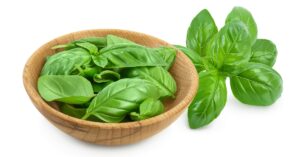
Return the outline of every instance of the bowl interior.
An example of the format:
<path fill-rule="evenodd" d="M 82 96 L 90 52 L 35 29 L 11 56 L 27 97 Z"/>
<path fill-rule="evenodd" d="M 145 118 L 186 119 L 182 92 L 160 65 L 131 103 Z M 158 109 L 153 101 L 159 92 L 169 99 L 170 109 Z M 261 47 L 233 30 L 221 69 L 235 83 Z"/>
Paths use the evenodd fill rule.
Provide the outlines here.
<path fill-rule="evenodd" d="M 45 62 L 45 57 L 52 55 L 57 52 L 50 48 L 54 46 L 60 44 L 64 44 L 74 40 L 86 37 L 97 36 L 105 36 L 111 34 L 119 36 L 128 39 L 137 43 L 143 45 L 150 47 L 169 46 L 169 44 L 161 40 L 151 36 L 140 33 L 128 31 L 121 30 L 107 29 L 101 29 L 99 30 L 90 30 L 77 32 L 68 34 L 57 38 L 47 43 L 38 49 L 30 58 L 25 66 L 24 73 L 24 84 L 27 91 L 31 99 L 35 104 L 37 108 L 44 108 L 48 105 L 52 106 L 52 109 L 57 110 L 57 108 L 55 104 L 47 103 L 39 96 L 37 89 L 37 82 L 41 69 Z M 171 74 L 174 78 L 177 84 L 176 98 L 167 100 L 164 103 L 166 109 L 165 112 L 167 112 L 177 106 L 178 108 L 177 110 L 183 110 L 186 106 L 184 101 L 191 100 L 195 94 L 198 84 L 197 73 L 193 65 L 189 59 L 181 52 L 177 50 L 177 55 L 175 61 L 173 65 L 169 70 Z M 178 106 L 180 104 L 183 106 Z M 59 111 L 52 111 L 57 112 Z"/>

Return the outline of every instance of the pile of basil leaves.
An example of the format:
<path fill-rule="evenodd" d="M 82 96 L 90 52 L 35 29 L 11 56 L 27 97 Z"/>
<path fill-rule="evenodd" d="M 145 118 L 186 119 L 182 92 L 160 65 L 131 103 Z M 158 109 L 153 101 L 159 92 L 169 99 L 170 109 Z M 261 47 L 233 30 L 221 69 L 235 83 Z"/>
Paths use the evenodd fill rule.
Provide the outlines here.
<path fill-rule="evenodd" d="M 61 51 L 48 57 L 42 69 L 41 74 L 38 80 L 38 90 L 43 99 L 50 102 L 54 101 L 58 103 L 61 112 L 74 117 L 94 121 L 115 123 L 119 122 L 146 119 L 161 114 L 164 110 L 164 106 L 161 101 L 166 98 L 173 98 L 176 91 L 176 82 L 168 71 L 172 64 L 176 56 L 176 49 L 168 47 L 149 48 L 119 37 L 112 35 L 108 35 L 105 37 L 92 37 L 76 40 L 64 45 L 58 45 L 52 48 Z"/>
<path fill-rule="evenodd" d="M 177 45 L 177 47 L 185 53 L 191 60 L 199 73 L 199 87 L 198 92 L 188 110 L 188 117 L 190 128 L 198 128 L 206 125 L 212 122 L 220 114 L 226 103 L 227 96 L 227 92 L 225 80 L 229 77 L 231 89 L 234 95 L 240 102 L 251 105 L 264 106 L 273 104 L 280 96 L 282 92 L 282 78 L 272 67 L 276 61 L 277 51 L 275 44 L 271 41 L 266 39 L 257 39 L 257 26 L 250 12 L 243 8 L 239 7 L 235 7 L 229 14 L 226 19 L 225 25 L 218 31 L 217 27 L 213 19 L 207 9 L 203 10 L 193 19 L 187 32 L 186 47 Z"/>

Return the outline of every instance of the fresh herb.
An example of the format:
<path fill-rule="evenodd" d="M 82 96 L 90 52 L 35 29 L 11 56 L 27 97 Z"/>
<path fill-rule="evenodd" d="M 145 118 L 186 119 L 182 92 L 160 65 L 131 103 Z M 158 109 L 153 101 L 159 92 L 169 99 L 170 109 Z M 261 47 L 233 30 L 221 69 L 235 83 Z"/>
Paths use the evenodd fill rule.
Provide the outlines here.
<path fill-rule="evenodd" d="M 206 51 L 205 50 L 205 46 L 214 35 L 217 34 L 218 30 L 216 25 L 212 17 L 208 11 L 209 10 L 203 9 L 199 14 L 195 16 L 191 23 L 189 29 L 188 27 L 187 38 L 190 39 L 186 41 L 187 48 L 191 49 L 198 53 L 201 56 L 205 56 Z"/>
<path fill-rule="evenodd" d="M 214 21 L 207 10 L 201 11 L 192 21 L 187 33 L 186 47 L 176 45 L 176 47 L 186 54 L 194 64 L 199 74 L 199 84 L 198 93 L 189 107 L 188 112 L 188 117 L 190 128 L 198 128 L 206 125 L 212 122 L 220 114 L 226 103 L 227 91 L 225 81 L 228 76 L 230 80 L 230 85 L 233 93 L 236 98 L 243 103 L 251 105 L 264 106 L 273 104 L 280 96 L 282 92 L 282 78 L 272 67 L 276 61 L 277 51 L 275 44 L 271 41 L 266 39 L 257 39 L 257 26 L 250 12 L 243 8 L 239 7 L 235 7 L 229 14 L 226 19 L 225 25 L 218 31 Z"/>
<path fill-rule="evenodd" d="M 145 119 L 158 115 L 164 111 L 164 107 L 161 101 L 156 99 L 150 98 L 148 98 L 141 103 L 139 107 L 139 113 L 135 112 L 131 112 L 130 115 L 131 119 L 136 120 L 141 120 Z"/>
<path fill-rule="evenodd" d="M 88 80 L 83 77 L 75 75 L 44 75 L 39 78 L 38 83 L 38 88 L 39 92 L 43 98 L 47 101 L 57 101 L 72 104 L 82 104 L 88 102 L 94 95 L 93 89 L 91 84 Z"/>
<path fill-rule="evenodd" d="M 217 71 L 208 71 L 204 70 L 199 73 L 199 85 L 201 85 L 202 86 L 198 89 L 198 93 L 191 104 L 188 109 L 188 117 L 189 123 L 191 128 L 197 128 L 204 125 L 208 124 L 213 120 L 220 114 L 226 103 L 227 95 L 227 93 L 225 81 L 225 77 L 220 75 L 219 75 Z"/>
<path fill-rule="evenodd" d="M 110 68 L 126 68 L 134 67 L 155 66 L 167 66 L 168 64 L 164 60 L 160 54 L 155 52 L 156 49 L 144 47 L 139 45 L 136 45 L 128 43 L 124 44 L 120 43 L 122 44 L 116 44 L 109 46 L 106 47 L 100 50 L 100 55 L 93 57 L 93 59 L 94 63 L 100 67 L 105 68 L 103 67 Z"/>
<path fill-rule="evenodd" d="M 93 78 L 94 82 L 99 83 L 109 82 L 112 81 L 116 81 L 120 79 L 120 74 L 114 71 L 110 70 L 105 70 L 101 71 L 99 74 L 95 74 Z"/>
<path fill-rule="evenodd" d="M 91 102 L 84 117 L 81 119 L 85 119 L 92 115 L 93 115 L 106 122 L 118 122 L 122 121 L 125 117 L 127 115 L 138 108 L 141 102 L 148 98 L 158 99 L 159 95 L 158 88 L 152 82 L 140 79 L 130 79 L 122 79 L 113 83 L 112 83 L 99 92 L 95 98 Z"/>
<path fill-rule="evenodd" d="M 60 111 L 70 116 L 74 117 L 79 118 L 83 117 L 86 111 L 86 109 L 84 108 L 77 108 L 71 105 L 67 104 L 61 104 L 60 107 Z"/>
<path fill-rule="evenodd" d="M 174 98 L 175 97 L 174 93 L 176 92 L 176 83 L 174 79 L 172 78 L 171 74 L 167 72 L 164 68 L 160 67 L 144 67 L 140 68 L 133 68 L 128 71 L 127 76 L 131 78 L 132 77 L 143 79 L 153 82 L 159 89 L 160 96 L 163 97 L 170 97 L 170 96 Z"/>
<path fill-rule="evenodd" d="M 91 61 L 91 57 L 87 50 L 84 50 L 86 49 L 76 47 L 76 48 L 68 50 L 63 51 L 59 53 L 53 55 L 47 58 L 47 60 L 41 72 L 41 75 L 69 75 L 79 67 L 87 65 Z"/>
<path fill-rule="evenodd" d="M 70 116 L 87 120 L 114 123 L 122 122 L 127 118 L 131 117 L 131 120 L 143 120 L 160 114 L 165 110 L 161 100 L 167 98 L 174 98 L 176 90 L 176 83 L 171 74 L 167 71 L 172 65 L 176 56 L 176 49 L 168 47 L 149 48 L 138 44 L 126 39 L 112 35 L 108 35 L 105 37 L 92 37 L 76 40 L 66 44 L 54 46 L 52 49 L 59 52 L 48 57 L 42 70 L 41 75 L 38 81 L 38 89 L 41 96 L 47 101 L 56 101 L 60 107 L 60 111 Z"/>

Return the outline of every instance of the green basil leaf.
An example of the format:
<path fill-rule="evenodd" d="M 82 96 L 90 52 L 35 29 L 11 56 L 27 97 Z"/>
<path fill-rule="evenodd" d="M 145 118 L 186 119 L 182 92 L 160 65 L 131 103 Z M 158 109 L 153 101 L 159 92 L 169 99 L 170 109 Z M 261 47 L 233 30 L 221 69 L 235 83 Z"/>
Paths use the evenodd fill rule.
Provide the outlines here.
<path fill-rule="evenodd" d="M 99 55 L 95 56 L 92 56 L 92 61 L 93 59 L 94 64 L 102 68 L 106 67 L 108 63 L 108 59 L 104 57 L 102 57 Z"/>
<path fill-rule="evenodd" d="M 217 27 L 212 17 L 208 11 L 209 10 L 204 9 L 198 14 L 194 18 L 191 23 L 188 29 L 186 42 L 187 48 L 191 49 L 198 53 L 199 55 L 204 56 L 206 55 L 206 51 L 205 53 L 204 49 L 205 48 L 207 43 L 218 31 Z"/>
<path fill-rule="evenodd" d="M 163 68 L 161 67 L 139 67 L 141 68 L 136 68 L 130 69 L 127 73 L 127 77 L 133 77 L 143 79 L 150 81 L 154 84 L 159 88 L 160 97 L 162 97 L 162 98 L 170 96 L 174 98 L 175 97 L 176 87 L 176 83 L 170 73 Z"/>
<path fill-rule="evenodd" d="M 190 49 L 179 45 L 175 45 L 175 47 L 182 51 L 183 53 L 187 55 L 194 65 L 197 71 L 199 72 L 205 69 L 205 68 L 201 59 L 200 55 L 196 52 Z"/>
<path fill-rule="evenodd" d="M 199 85 L 198 92 L 196 96 L 191 104 L 188 109 L 188 114 L 189 126 L 192 128 L 198 128 L 206 125 L 212 122 L 220 114 L 226 103 L 227 95 L 226 86 L 224 77 L 217 74 L 217 72 L 213 71 L 203 71 L 199 73 Z"/>
<path fill-rule="evenodd" d="M 242 21 L 246 26 L 249 32 L 251 39 L 251 46 L 254 43 L 257 37 L 257 26 L 254 19 L 249 11 L 244 8 L 240 7 L 234 7 L 232 11 L 229 14 L 226 19 L 226 24 L 231 22 L 234 21 Z"/>
<path fill-rule="evenodd" d="M 152 49 L 149 51 L 156 51 L 168 65 L 164 67 L 167 69 L 168 69 L 172 66 L 174 59 L 175 61 L 176 54 L 176 50 L 170 47 L 166 47 L 164 46 L 157 48 L 147 48 L 141 45 L 139 45 L 131 41 L 117 36 L 111 35 L 107 35 L 107 44 L 108 46 L 119 45 L 117 46 L 121 47 L 121 45 L 134 45 L 139 47 L 143 47 L 143 49 Z"/>
<path fill-rule="evenodd" d="M 88 80 L 81 76 L 73 75 L 45 75 L 38 78 L 38 90 L 42 98 L 46 100 L 47 101 L 57 101 L 66 103 L 71 104 L 83 104 L 89 101 L 94 95 L 94 94 L 91 83 Z"/>
<path fill-rule="evenodd" d="M 89 79 L 92 79 L 94 76 L 95 75 L 98 73 L 102 70 L 101 68 L 94 66 L 95 67 L 85 66 L 83 68 L 79 67 L 77 67 L 77 71 L 73 71 L 73 73 L 71 74 L 79 75 Z"/>
<path fill-rule="evenodd" d="M 98 55 L 98 47 L 95 45 L 88 42 L 79 42 L 81 43 L 76 43 L 76 46 L 78 46 L 82 48 L 84 48 L 88 50 L 90 54 L 94 55 Z"/>
<path fill-rule="evenodd" d="M 270 67 L 266 65 L 257 63 L 249 63 L 249 65 L 244 65 L 250 68 L 245 68 L 237 75 L 230 78 L 230 83 L 232 91 L 234 95 L 237 99 L 243 103 L 247 104 L 252 105 L 264 106 L 273 104 L 280 96 L 282 92 L 282 79 L 280 75 L 274 70 Z"/>
<path fill-rule="evenodd" d="M 89 63 L 91 61 L 91 57 L 89 53 L 84 49 L 80 48 L 74 48 L 74 49 L 63 51 L 55 54 L 47 58 L 46 62 L 41 72 L 41 75 L 67 75 L 71 73 L 75 68 Z"/>
<path fill-rule="evenodd" d="M 85 112 L 86 112 L 86 108 L 79 108 L 73 105 L 66 104 L 62 104 L 61 106 L 60 104 L 60 111 L 63 113 L 76 118 L 82 118 L 80 117 L 84 116 Z M 91 116 L 86 120 L 98 122 L 104 122 L 98 118 L 94 116 Z"/>
<path fill-rule="evenodd" d="M 253 46 L 252 47 L 252 55 L 250 59 L 250 63 L 251 62 L 261 63 L 267 65 L 271 67 L 275 64 L 277 55 L 277 50 L 276 46 L 272 41 L 265 39 L 257 39 Z"/>
<path fill-rule="evenodd" d="M 158 115 L 164 112 L 164 106 L 161 101 L 156 99 L 150 98 L 148 98 L 140 104 L 139 109 L 139 113 L 135 112 L 131 112 L 130 115 L 131 119 L 136 121 L 141 120 L 147 119 Z"/>
<path fill-rule="evenodd" d="M 154 52 L 155 50 L 167 64 L 167 65 L 163 67 L 167 70 L 173 65 L 173 64 L 176 57 L 176 50 L 174 48 L 162 46 L 163 47 L 155 48 L 154 47 Z"/>
<path fill-rule="evenodd" d="M 94 93 L 97 93 L 104 89 L 106 86 L 114 82 L 112 81 L 107 81 L 109 82 L 97 83 L 92 83 Z"/>
<path fill-rule="evenodd" d="M 137 45 L 137 44 L 131 41 L 124 38 L 119 37 L 114 35 L 107 35 L 107 46 L 117 45 L 120 44 L 125 44 L 123 43 L 128 44 L 130 44 Z"/>
<path fill-rule="evenodd" d="M 96 45 L 98 48 L 102 48 L 106 46 L 107 45 L 107 41 L 106 37 L 86 37 L 88 38 L 84 38 L 77 40 L 73 41 L 73 43 L 86 42 Z"/>
<path fill-rule="evenodd" d="M 212 60 L 212 62 L 217 68 L 221 68 L 224 65 L 237 65 L 246 62 L 248 62 L 251 56 L 251 40 L 249 34 L 249 33 L 245 24 L 239 21 L 234 21 L 226 24 L 220 31 L 211 41 L 208 45 L 207 48 L 206 52 L 208 53 L 208 57 Z"/>
<path fill-rule="evenodd" d="M 63 44 L 57 45 L 52 47 L 51 49 L 55 50 L 56 49 L 60 49 L 69 50 L 77 47 L 76 46 L 74 43 L 69 43 L 67 44 Z"/>
<path fill-rule="evenodd" d="M 110 70 L 103 70 L 105 71 L 101 71 L 99 74 L 95 74 L 93 78 L 94 81 L 98 83 L 102 83 L 106 82 L 115 81 L 120 79 L 120 74 L 114 71 Z"/>
<path fill-rule="evenodd" d="M 59 106 L 60 111 L 63 113 L 76 118 L 79 118 L 83 117 L 86 111 L 86 109 L 84 108 L 77 108 L 71 105 L 67 104 L 63 104 Z"/>
<path fill-rule="evenodd" d="M 122 121 L 126 115 L 138 108 L 139 104 L 147 98 L 152 98 L 156 99 L 159 97 L 158 93 L 158 89 L 153 83 L 146 80 L 138 79 L 121 79 L 121 80 L 111 83 L 98 93 L 96 97 L 92 101 L 85 115 L 82 119 L 85 119 L 92 115 L 93 115 L 106 122 L 116 123 Z"/>
<path fill-rule="evenodd" d="M 251 62 L 247 62 L 243 63 L 238 65 L 239 66 L 235 65 L 227 65 L 221 66 L 223 67 L 219 69 L 219 72 L 221 72 L 223 76 L 230 77 L 236 76 L 237 75 L 244 71 L 245 71 L 252 68 L 256 68 L 260 67 L 260 64 L 256 64 Z"/>
<path fill-rule="evenodd" d="M 76 44 L 77 43 L 84 43 L 86 42 L 96 45 L 99 49 L 105 47 L 107 43 L 106 38 L 107 37 L 86 37 L 88 38 L 84 38 L 77 40 L 75 40 L 69 43 L 60 45 L 57 45 L 51 48 L 54 49 L 64 48 L 64 50 L 69 50 L 77 47 Z"/>
<path fill-rule="evenodd" d="M 121 68 L 131 67 L 152 66 L 166 66 L 168 65 L 162 58 L 158 53 L 155 53 L 155 49 L 146 48 L 141 46 L 129 44 L 122 44 L 118 45 L 108 46 L 100 51 L 100 55 L 92 57 L 95 64 L 103 68 Z"/>

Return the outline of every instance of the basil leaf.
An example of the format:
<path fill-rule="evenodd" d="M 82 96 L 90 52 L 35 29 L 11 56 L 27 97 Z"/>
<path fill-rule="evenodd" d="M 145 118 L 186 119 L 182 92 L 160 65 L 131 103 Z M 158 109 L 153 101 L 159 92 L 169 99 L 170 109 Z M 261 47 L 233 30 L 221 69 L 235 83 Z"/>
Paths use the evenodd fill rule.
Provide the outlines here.
<path fill-rule="evenodd" d="M 160 97 L 166 97 L 170 96 L 174 98 L 175 97 L 174 95 L 176 91 L 176 83 L 175 81 L 168 71 L 161 67 L 142 67 L 138 68 L 134 68 L 129 70 L 127 74 L 127 77 L 133 77 L 143 79 L 150 81 L 154 84 L 159 88 L 159 93 Z"/>
<path fill-rule="evenodd" d="M 265 39 L 257 39 L 253 46 L 252 47 L 252 55 L 250 59 L 250 63 L 251 62 L 261 63 L 267 65 L 271 67 L 275 64 L 277 55 L 277 49 L 275 45 L 272 41 Z"/>
<path fill-rule="evenodd" d="M 74 43 L 69 43 L 67 44 L 63 44 L 57 45 L 52 47 L 51 49 L 55 50 L 56 49 L 60 49 L 69 50 L 77 47 L 76 46 Z"/>
<path fill-rule="evenodd" d="M 99 74 L 95 74 L 93 78 L 94 81 L 98 83 L 102 83 L 106 82 L 115 81 L 120 79 L 120 74 L 114 71 L 110 70 L 103 70 L 105 71 L 101 71 Z"/>
<path fill-rule="evenodd" d="M 93 44 L 92 44 L 88 42 L 79 42 L 81 43 L 76 43 L 76 46 L 78 46 L 82 48 L 84 48 L 88 50 L 90 54 L 95 55 L 99 54 L 98 53 L 98 47 Z"/>
<path fill-rule="evenodd" d="M 136 121 L 141 120 L 147 119 L 155 116 L 161 114 L 164 110 L 164 106 L 160 100 L 157 100 L 152 98 L 148 98 L 140 104 L 139 109 L 139 113 L 135 112 L 131 112 L 130 115 L 131 119 Z"/>
<path fill-rule="evenodd" d="M 203 71 L 199 73 L 199 85 L 198 92 L 196 96 L 191 104 L 188 109 L 188 116 L 189 124 L 190 128 L 198 128 L 208 124 L 218 117 L 224 107 L 226 103 L 227 95 L 225 80 L 224 76 L 220 76 L 214 71 Z"/>
<path fill-rule="evenodd" d="M 155 48 L 154 47 L 154 52 L 155 50 L 167 64 L 167 65 L 163 67 L 167 70 L 173 65 L 173 64 L 176 57 L 176 50 L 174 48 L 162 46 L 163 47 Z"/>
<path fill-rule="evenodd" d="M 245 68 L 237 75 L 230 78 L 230 83 L 232 91 L 234 95 L 237 99 L 243 103 L 247 104 L 252 105 L 264 106 L 273 104 L 280 96 L 282 92 L 282 80 L 280 75 L 274 70 L 270 67 L 262 64 L 256 63 L 249 63 L 249 65 L 244 65 L 250 68 Z M 251 66 L 251 64 L 254 65 L 255 66 Z"/>
<path fill-rule="evenodd" d="M 107 41 L 106 37 L 86 37 L 88 38 L 84 38 L 77 40 L 73 41 L 73 43 L 86 42 L 96 45 L 98 48 L 102 48 L 106 46 L 107 45 Z"/>
<path fill-rule="evenodd" d="M 198 53 L 199 55 L 204 56 L 206 55 L 206 52 L 204 50 L 205 47 L 210 38 L 212 38 L 218 31 L 217 27 L 213 19 L 208 11 L 209 10 L 204 9 L 198 14 L 194 18 L 191 23 L 188 29 L 186 41 L 187 48 L 191 49 Z"/>
<path fill-rule="evenodd" d="M 86 108 L 79 108 L 75 106 L 67 104 L 64 104 L 60 105 L 60 111 L 63 113 L 76 118 L 82 118 L 80 117 L 84 116 L 85 112 L 86 112 Z M 94 116 L 91 116 L 86 120 L 98 122 L 104 122 L 98 118 Z"/>
<path fill-rule="evenodd" d="M 117 45 L 120 44 L 125 44 L 123 43 L 128 44 L 130 44 L 137 45 L 137 44 L 131 41 L 124 38 L 119 37 L 114 35 L 107 35 L 107 46 Z"/>
<path fill-rule="evenodd" d="M 122 44 L 118 45 L 108 46 L 100 51 L 100 55 L 93 57 L 93 60 L 95 64 L 103 68 L 120 68 L 131 67 L 152 66 L 166 66 L 168 65 L 162 58 L 158 53 L 155 53 L 155 49 L 146 48 L 141 46 L 129 44 Z"/>
<path fill-rule="evenodd" d="M 52 48 L 52 49 L 56 49 L 63 48 L 66 50 L 69 50 L 77 47 L 76 44 L 77 43 L 86 43 L 86 42 L 96 45 L 99 49 L 105 47 L 107 43 L 106 38 L 104 37 L 86 37 L 88 38 L 84 38 L 77 40 L 75 40 L 67 44 L 57 45 L 53 47 Z"/>
<path fill-rule="evenodd" d="M 175 45 L 175 47 L 182 51 L 183 53 L 187 55 L 194 65 L 197 71 L 199 72 L 205 69 L 205 68 L 202 61 L 201 62 L 201 58 L 200 55 L 196 52 L 190 49 L 179 45 Z"/>
<path fill-rule="evenodd" d="M 149 51 L 154 51 L 159 54 L 162 58 L 167 64 L 168 65 L 164 67 L 167 69 L 168 69 L 172 66 L 174 59 L 175 61 L 176 54 L 176 50 L 170 47 L 161 46 L 163 47 L 155 48 L 146 48 L 151 50 Z M 145 49 L 146 47 L 137 44 L 131 41 L 117 36 L 111 35 L 107 35 L 107 45 L 110 46 L 116 45 L 120 46 L 124 44 L 125 46 L 128 45 L 132 45 L 144 48 Z"/>
<path fill-rule="evenodd" d="M 60 111 L 63 113 L 76 118 L 80 118 L 85 115 L 86 109 L 84 108 L 77 108 L 71 105 L 67 104 L 63 104 L 59 106 Z"/>
<path fill-rule="evenodd" d="M 94 93 L 98 93 L 99 92 L 103 89 L 108 85 L 114 82 L 112 81 L 107 81 L 109 82 L 97 83 L 92 83 Z"/>
<path fill-rule="evenodd" d="M 63 51 L 55 54 L 47 58 L 46 63 L 45 63 L 41 72 L 41 75 L 67 75 L 71 73 L 77 66 L 81 66 L 87 64 L 91 61 L 91 57 L 89 53 L 84 49 L 80 48 L 74 48 L 74 49 Z"/>
<path fill-rule="evenodd" d="M 92 67 L 87 66 L 83 67 L 85 68 L 77 67 L 77 71 L 73 71 L 72 75 L 73 74 L 74 74 L 82 76 L 89 79 L 92 79 L 94 76 L 95 75 L 101 71 L 101 68 L 94 66 L 96 67 Z"/>
<path fill-rule="evenodd" d="M 244 71 L 248 70 L 248 69 L 260 67 L 260 64 L 257 64 L 249 62 L 244 62 L 246 63 L 239 64 L 238 66 L 234 65 L 225 65 L 220 69 L 219 70 L 222 74 L 223 76 L 232 77 L 237 75 Z"/>
<path fill-rule="evenodd" d="M 57 101 L 66 103 L 71 104 L 83 104 L 89 101 L 94 95 L 94 94 L 91 83 L 88 80 L 81 76 L 73 75 L 45 75 L 38 78 L 38 90 L 42 98 L 46 100 L 47 101 Z"/>
<path fill-rule="evenodd" d="M 225 25 L 220 31 L 211 41 L 207 47 L 206 53 L 207 52 L 208 53 L 208 57 L 212 60 L 212 62 L 217 68 L 221 68 L 224 65 L 237 65 L 246 62 L 250 59 L 251 53 L 251 39 L 248 32 L 247 27 L 242 22 L 238 21 L 234 21 Z"/>
<path fill-rule="evenodd" d="M 226 24 L 231 22 L 234 21 L 242 21 L 246 26 L 249 32 L 251 40 L 251 46 L 254 43 L 257 37 L 257 26 L 254 19 L 249 11 L 244 8 L 240 7 L 234 7 L 232 11 L 229 14 L 226 19 Z"/>
<path fill-rule="evenodd" d="M 82 119 L 85 119 L 92 115 L 93 115 L 106 122 L 116 123 L 122 121 L 125 117 L 129 113 L 138 108 L 139 104 L 147 98 L 152 98 L 156 99 L 159 97 L 158 92 L 158 88 L 151 82 L 145 80 L 137 79 L 121 79 L 121 80 L 111 83 L 98 93 L 96 97 L 92 101 L 85 115 Z"/>

